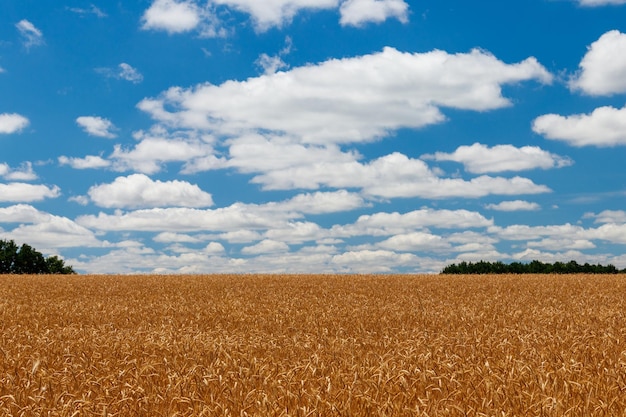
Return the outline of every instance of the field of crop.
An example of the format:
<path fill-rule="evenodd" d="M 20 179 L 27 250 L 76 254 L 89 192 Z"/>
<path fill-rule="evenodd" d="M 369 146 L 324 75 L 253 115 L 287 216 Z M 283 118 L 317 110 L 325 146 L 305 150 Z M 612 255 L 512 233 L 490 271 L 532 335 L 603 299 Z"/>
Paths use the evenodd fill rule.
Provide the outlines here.
<path fill-rule="evenodd" d="M 329 276 L 0 276 L 0 416 L 369 416 L 626 416 L 626 276 Z"/>

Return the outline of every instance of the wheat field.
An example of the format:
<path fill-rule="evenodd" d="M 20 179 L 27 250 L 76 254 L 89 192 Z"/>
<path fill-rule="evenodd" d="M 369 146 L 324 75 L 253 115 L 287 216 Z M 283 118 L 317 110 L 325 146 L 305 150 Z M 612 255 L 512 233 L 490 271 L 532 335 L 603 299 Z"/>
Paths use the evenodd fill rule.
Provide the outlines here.
<path fill-rule="evenodd" d="M 626 416 L 626 278 L 621 276 L 562 276 L 316 275 L 210 275 L 202 276 L 0 276 L 0 416 L 413 416 Z"/>

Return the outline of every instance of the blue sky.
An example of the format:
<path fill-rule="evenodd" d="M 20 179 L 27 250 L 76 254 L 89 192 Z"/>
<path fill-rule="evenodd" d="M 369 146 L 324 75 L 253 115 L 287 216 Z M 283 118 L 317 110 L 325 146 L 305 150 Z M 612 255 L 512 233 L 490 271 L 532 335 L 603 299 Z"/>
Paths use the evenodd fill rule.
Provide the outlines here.
<path fill-rule="evenodd" d="M 570 261 L 626 266 L 626 172 L 624 165 L 626 138 L 626 0 L 424 1 L 388 0 L 162 0 L 115 1 L 3 0 L 0 10 L 0 238 L 29 244 L 47 255 L 60 255 L 80 273 L 191 273 L 270 272 L 319 273 L 438 272 L 448 263 L 463 261 Z"/>

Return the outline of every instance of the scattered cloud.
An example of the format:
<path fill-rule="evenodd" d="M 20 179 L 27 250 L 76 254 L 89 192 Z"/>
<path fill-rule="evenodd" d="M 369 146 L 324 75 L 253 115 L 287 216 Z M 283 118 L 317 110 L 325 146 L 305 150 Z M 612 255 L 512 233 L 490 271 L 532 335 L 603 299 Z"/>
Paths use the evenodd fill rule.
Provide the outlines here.
<path fill-rule="evenodd" d="M 170 181 L 155 181 L 142 174 L 134 174 L 126 177 L 118 177 L 110 184 L 102 184 L 91 187 L 88 192 L 90 198 L 97 206 L 108 208 L 129 208 L 133 209 L 140 208 L 163 207 L 206 207 L 214 205 L 211 194 L 204 192 L 196 185 L 183 181 L 176 180 Z"/>
<path fill-rule="evenodd" d="M 111 166 L 113 164 L 109 161 L 104 159 L 100 156 L 89 155 L 83 158 L 72 158 L 65 156 L 60 156 L 58 159 L 60 165 L 68 165 L 75 169 L 93 169 L 106 168 Z"/>
<path fill-rule="evenodd" d="M 112 131 L 116 130 L 116 129 L 112 122 L 107 119 L 99 117 L 89 116 L 81 116 L 76 119 L 76 123 L 84 129 L 86 133 L 92 136 L 102 137 L 107 138 L 114 138 L 117 136 Z"/>
<path fill-rule="evenodd" d="M 444 121 L 445 117 L 439 108 L 448 107 L 465 110 L 482 111 L 498 109 L 512 104 L 501 93 L 501 86 L 528 80 L 551 83 L 552 75 L 532 57 L 514 65 L 506 64 L 484 51 L 474 50 L 469 53 L 451 54 L 438 50 L 426 53 L 406 53 L 387 47 L 382 52 L 353 58 L 337 59 L 243 81 L 230 81 L 221 85 L 204 84 L 188 89 L 172 87 L 157 98 L 146 98 L 137 106 L 160 122 L 176 127 L 207 130 L 227 135 L 234 135 L 250 129 L 284 133 L 296 136 L 302 143 L 345 143 L 370 141 L 387 135 L 392 131 L 402 128 L 417 128 Z"/>
<path fill-rule="evenodd" d="M 485 206 L 488 209 L 492 210 L 509 212 L 518 211 L 538 211 L 541 207 L 539 204 L 522 200 L 515 200 L 513 201 L 504 201 L 497 204 L 489 204 Z"/>
<path fill-rule="evenodd" d="M 31 245 L 44 252 L 49 251 L 54 248 L 73 247 L 102 247 L 108 243 L 99 241 L 95 236 L 93 232 L 77 224 L 68 218 L 54 215 L 40 211 L 32 206 L 25 204 L 20 204 L 7 207 L 0 208 L 0 223 L 19 223 L 19 226 L 13 229 L 10 234 L 0 232 L 0 237 L 8 238 Z"/>
<path fill-rule="evenodd" d="M 121 79 L 135 83 L 139 83 L 143 81 L 143 75 L 136 69 L 126 63 L 120 63 L 119 66 L 119 71 L 118 75 Z"/>
<path fill-rule="evenodd" d="M 228 6 L 245 13 L 249 14 L 253 20 L 257 31 L 263 32 L 272 27 L 281 27 L 290 23 L 296 14 L 303 10 L 308 10 L 313 11 L 317 10 L 332 9 L 337 7 L 339 0 L 274 0 L 270 2 L 260 2 L 256 0 L 213 0 L 215 4 Z"/>
<path fill-rule="evenodd" d="M 622 210 L 605 210 L 598 214 L 589 213 L 585 215 L 585 218 L 594 218 L 596 223 L 621 223 L 626 224 L 626 211 Z"/>
<path fill-rule="evenodd" d="M 279 70 L 288 68 L 289 66 L 283 61 L 283 57 L 287 55 L 291 52 L 292 46 L 292 39 L 288 36 L 285 40 L 285 45 L 281 51 L 279 51 L 277 55 L 271 56 L 265 53 L 261 54 L 257 60 L 256 65 L 263 69 L 263 70 L 266 75 L 270 75 L 275 73 Z"/>
<path fill-rule="evenodd" d="M 27 50 L 34 46 L 38 46 L 43 44 L 44 42 L 43 34 L 34 24 L 24 18 L 15 25 L 22 39 L 22 43 Z"/>
<path fill-rule="evenodd" d="M 149 8 L 145 12 L 142 18 L 142 28 L 146 30 L 164 30 L 171 34 L 191 31 L 199 25 L 201 20 L 199 7 L 192 1 L 160 0 L 155 0 Z"/>
<path fill-rule="evenodd" d="M 341 25 L 348 26 L 361 26 L 368 22 L 379 23 L 385 21 L 390 18 L 395 18 L 404 23 L 408 22 L 409 5 L 403 0 L 348 0 L 343 2 L 340 8 L 341 17 L 340 21 Z"/>
<path fill-rule="evenodd" d="M 592 7 L 602 6 L 613 5 L 619 5 L 626 4 L 626 0 L 577 0 L 578 2 L 581 6 Z"/>
<path fill-rule="evenodd" d="M 569 166 L 573 163 L 570 159 L 547 152 L 536 146 L 526 146 L 519 148 L 512 145 L 498 145 L 491 147 L 478 143 L 468 146 L 461 146 L 453 153 L 438 152 L 433 155 L 424 155 L 421 159 L 430 159 L 438 161 L 452 161 L 462 163 L 468 172 L 479 174 L 495 172 L 530 170 L 539 168 L 544 169 L 559 168 Z"/>
<path fill-rule="evenodd" d="M 592 43 L 579 65 L 580 69 L 578 73 L 570 81 L 569 85 L 572 90 L 595 96 L 606 96 L 626 92 L 626 34 L 620 32 L 615 29 L 604 34 L 596 41 Z"/>
<path fill-rule="evenodd" d="M 94 15 L 99 18 L 104 18 L 109 16 L 99 8 L 93 4 L 91 4 L 89 8 L 87 8 L 67 7 L 67 10 L 80 15 L 82 16 L 89 15 Z"/>
<path fill-rule="evenodd" d="M 25 117 L 21 115 L 14 113 L 2 113 L 0 116 L 0 134 L 11 134 L 19 132 L 29 125 L 29 120 Z"/>
<path fill-rule="evenodd" d="M 274 253 L 287 252 L 289 251 L 289 247 L 285 242 L 266 239 L 254 245 L 242 248 L 241 253 L 247 255 L 254 255 Z"/>
<path fill-rule="evenodd" d="M 619 109 L 609 106 L 596 108 L 591 114 L 580 114 L 565 116 L 554 114 L 543 115 L 535 119 L 532 124 L 533 131 L 549 139 L 564 141 L 573 146 L 595 146 L 602 147 L 609 146 L 626 145 L 626 107 Z"/>
<path fill-rule="evenodd" d="M 143 30 L 147 30 L 164 31 L 171 35 L 184 33 L 193 31 L 197 31 L 200 37 L 211 38 L 227 36 L 227 31 L 222 25 L 215 13 L 211 2 L 206 2 L 206 6 L 201 6 L 198 1 L 190 0 L 154 0 L 150 7 L 144 13 L 141 20 Z"/>
<path fill-rule="evenodd" d="M 107 67 L 96 68 L 96 72 L 108 78 L 112 78 L 131 82 L 135 84 L 141 83 L 143 80 L 143 76 L 138 70 L 134 68 L 130 65 L 126 63 L 121 63 L 115 68 L 105 68 Z"/>
<path fill-rule="evenodd" d="M 13 182 L 6 184 L 0 183 L 0 202 L 32 202 L 41 201 L 47 198 L 55 198 L 60 196 L 60 189 L 56 186 L 36 185 L 19 182 Z"/>
<path fill-rule="evenodd" d="M 33 170 L 31 162 L 24 162 L 20 167 L 16 169 L 12 169 L 8 164 L 4 163 L 0 163 L 0 176 L 8 180 L 13 181 L 32 181 L 38 178 L 36 174 Z"/>

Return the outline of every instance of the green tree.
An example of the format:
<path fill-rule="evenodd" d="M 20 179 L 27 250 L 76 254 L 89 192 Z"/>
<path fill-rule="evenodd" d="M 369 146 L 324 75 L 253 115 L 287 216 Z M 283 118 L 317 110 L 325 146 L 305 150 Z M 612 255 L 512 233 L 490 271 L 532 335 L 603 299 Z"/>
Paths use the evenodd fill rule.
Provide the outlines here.
<path fill-rule="evenodd" d="M 64 264 L 63 260 L 56 256 L 45 258 L 43 255 L 28 244 L 23 244 L 19 247 L 12 241 L 0 240 L 0 273 L 5 274 L 75 274 L 73 268 Z"/>

